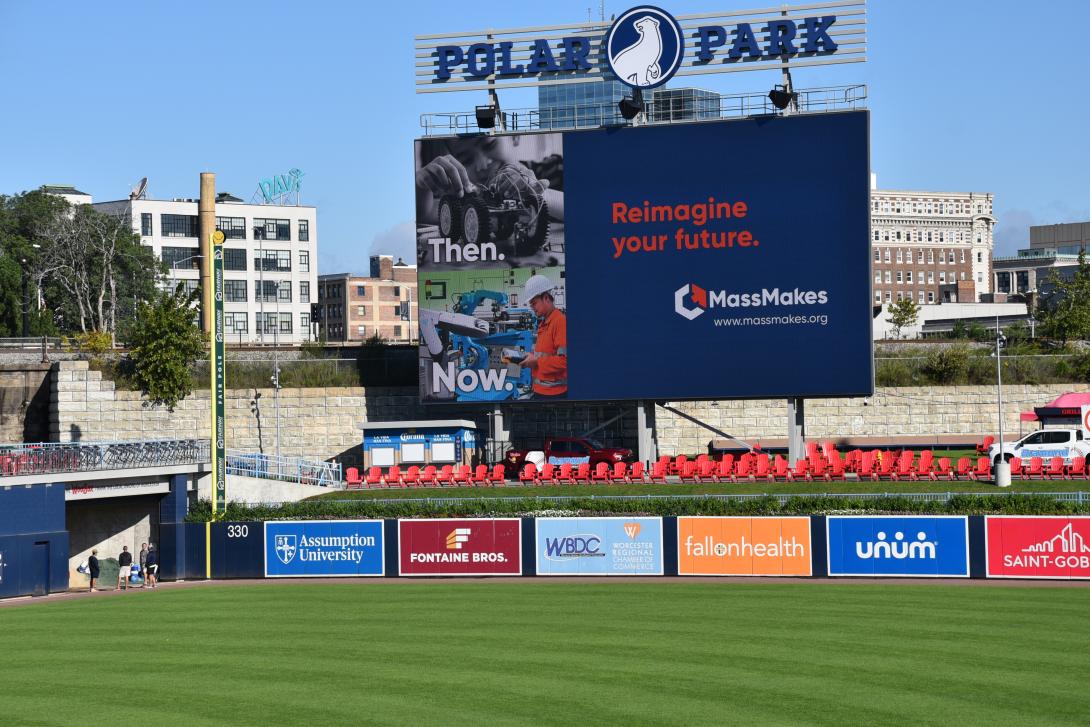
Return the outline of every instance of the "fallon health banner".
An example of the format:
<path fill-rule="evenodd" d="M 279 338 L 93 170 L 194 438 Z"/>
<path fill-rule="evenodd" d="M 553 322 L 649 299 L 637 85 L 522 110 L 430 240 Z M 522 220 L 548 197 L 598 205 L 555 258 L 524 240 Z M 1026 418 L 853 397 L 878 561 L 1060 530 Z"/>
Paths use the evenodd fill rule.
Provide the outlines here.
<path fill-rule="evenodd" d="M 964 516 L 829 516 L 827 522 L 828 575 L 832 576 L 947 577 L 969 577 L 968 519 Z"/>
<path fill-rule="evenodd" d="M 383 520 L 358 520 L 351 521 L 265 521 L 265 577 L 384 576 L 384 557 Z"/>
<path fill-rule="evenodd" d="M 812 576 L 810 518 L 805 516 L 795 517 L 678 517 L 678 575 Z"/>
<path fill-rule="evenodd" d="M 539 518 L 535 521 L 536 567 L 538 575 L 663 575 L 662 519 L 658 517 L 590 517 L 586 518 Z"/>
<path fill-rule="evenodd" d="M 985 529 L 987 559 L 986 576 L 994 578 L 1034 578 L 1079 579 L 1090 578 L 1090 517 L 1046 516 L 987 516 Z"/>
<path fill-rule="evenodd" d="M 521 575 L 521 520 L 517 518 L 502 519 L 429 519 L 399 520 L 399 574 L 405 576 L 464 576 Z"/>

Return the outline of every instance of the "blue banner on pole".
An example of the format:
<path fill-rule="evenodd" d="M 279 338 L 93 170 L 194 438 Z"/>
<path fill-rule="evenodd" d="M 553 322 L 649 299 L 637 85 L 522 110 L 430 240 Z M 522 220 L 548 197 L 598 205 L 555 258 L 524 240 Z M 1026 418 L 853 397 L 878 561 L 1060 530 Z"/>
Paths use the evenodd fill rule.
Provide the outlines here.
<path fill-rule="evenodd" d="M 383 520 L 360 520 L 356 521 L 282 521 L 265 523 L 265 577 L 373 576 L 384 576 L 384 563 Z"/>
<path fill-rule="evenodd" d="M 828 572 L 829 576 L 954 577 L 969 577 L 968 519 L 964 516 L 883 516 L 871 517 L 829 516 L 826 521 L 827 534 Z"/>
<path fill-rule="evenodd" d="M 536 557 L 537 575 L 663 575 L 662 519 L 645 517 L 619 518 L 540 518 L 536 520 Z"/>

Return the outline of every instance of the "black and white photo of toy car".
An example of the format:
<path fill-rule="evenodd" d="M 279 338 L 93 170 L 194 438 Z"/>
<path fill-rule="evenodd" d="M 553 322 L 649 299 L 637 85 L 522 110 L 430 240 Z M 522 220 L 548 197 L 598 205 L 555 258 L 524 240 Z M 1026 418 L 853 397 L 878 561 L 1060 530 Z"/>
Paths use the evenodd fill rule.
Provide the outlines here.
<path fill-rule="evenodd" d="M 545 186 L 528 168 L 515 164 L 503 164 L 486 186 L 479 186 L 462 197 L 446 195 L 441 198 L 438 213 L 438 228 L 441 236 L 452 240 L 475 244 L 490 242 L 511 241 L 516 256 L 524 256 L 534 254 L 543 247 L 547 239 L 549 224 L 548 207 L 544 197 Z"/>

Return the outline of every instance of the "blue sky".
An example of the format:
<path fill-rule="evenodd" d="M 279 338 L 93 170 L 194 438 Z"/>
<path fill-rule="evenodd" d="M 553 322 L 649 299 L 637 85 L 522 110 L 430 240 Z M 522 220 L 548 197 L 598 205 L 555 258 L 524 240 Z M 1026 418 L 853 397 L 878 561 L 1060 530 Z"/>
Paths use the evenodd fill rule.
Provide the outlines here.
<path fill-rule="evenodd" d="M 585 19 L 593 0 L 542 3 L 362 2 L 303 2 L 69 3 L 5 0 L 0 5 L 0 68 L 4 68 L 4 109 L 0 116 L 0 193 L 12 193 L 50 183 L 70 183 L 102 200 L 121 198 L 144 175 L 152 197 L 197 196 L 199 171 L 216 171 L 219 189 L 249 199 L 259 179 L 296 167 L 305 171 L 303 202 L 319 206 L 320 271 L 367 270 L 367 256 L 378 251 L 411 256 L 413 203 L 412 146 L 422 111 L 469 111 L 485 94 L 413 94 L 413 34 L 573 22 Z M 1090 58 L 1081 48 L 1080 31 L 1090 25 L 1090 4 L 1084 0 L 871 0 L 868 11 L 868 63 L 795 72 L 796 87 L 868 83 L 872 113 L 872 164 L 882 188 L 995 192 L 999 253 L 1009 253 L 1028 241 L 1027 225 L 1090 219 L 1090 102 L 1083 88 Z M 700 85 L 726 94 L 765 90 L 778 80 L 776 73 L 745 73 L 702 79 Z M 663 5 L 676 14 L 758 7 L 760 3 L 731 0 L 686 0 Z M 507 109 L 534 106 L 536 95 L 512 91 L 500 98 Z M 606 14 L 621 13 L 631 5 L 608 2 Z"/>

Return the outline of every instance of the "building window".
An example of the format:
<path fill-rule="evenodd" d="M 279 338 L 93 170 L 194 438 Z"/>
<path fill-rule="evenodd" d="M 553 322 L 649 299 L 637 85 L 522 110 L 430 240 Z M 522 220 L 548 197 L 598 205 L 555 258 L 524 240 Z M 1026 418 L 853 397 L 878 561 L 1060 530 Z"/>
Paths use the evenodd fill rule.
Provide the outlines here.
<path fill-rule="evenodd" d="M 922 305 L 925 301 L 925 295 L 923 291 L 919 291 L 918 294 L 918 303 Z"/>
<path fill-rule="evenodd" d="M 964 281 L 966 278 L 966 274 L 963 270 L 960 274 L 960 279 Z"/>
<path fill-rule="evenodd" d="M 290 220 L 282 219 L 276 219 L 254 218 L 254 240 L 267 240 L 290 241 Z"/>
<path fill-rule="evenodd" d="M 977 252 L 977 263 L 982 263 L 982 254 L 981 252 Z"/>
<path fill-rule="evenodd" d="M 299 303 L 310 303 L 310 285 L 309 281 L 301 281 L 299 284 Z"/>
<path fill-rule="evenodd" d="M 927 262 L 932 265 L 935 261 L 934 251 L 932 250 L 928 250 L 927 255 Z"/>
<path fill-rule="evenodd" d="M 288 303 L 292 302 L 292 287 L 290 281 L 281 281 L 278 286 L 278 301 L 284 303 Z"/>
<path fill-rule="evenodd" d="M 224 269 L 227 271 L 247 271 L 246 253 L 245 249 L 224 249 Z"/>
<path fill-rule="evenodd" d="M 934 299 L 935 295 L 933 291 L 929 291 L 927 294 L 927 299 L 928 303 L 934 303 Z"/>
<path fill-rule="evenodd" d="M 940 271 L 939 276 L 939 280 L 940 284 L 945 284 L 946 280 L 946 275 L 945 271 Z"/>
<path fill-rule="evenodd" d="M 309 242 L 309 220 L 298 220 L 298 241 L 303 242 Z"/>
<path fill-rule="evenodd" d="M 917 260 L 918 264 L 923 264 L 924 262 L 924 253 L 921 249 L 917 254 Z"/>
<path fill-rule="evenodd" d="M 299 251 L 299 272 L 310 272 L 309 259 L 309 251 Z"/>
<path fill-rule="evenodd" d="M 359 305 L 361 306 L 357 306 L 357 315 L 360 316 L 365 316 L 366 314 L 366 306 L 365 306 Z"/>
<path fill-rule="evenodd" d="M 880 290 L 876 290 L 874 295 L 876 304 L 877 303 L 881 303 L 881 292 Z"/>
<path fill-rule="evenodd" d="M 889 248 L 885 248 L 884 253 L 884 262 L 889 263 L 891 262 L 891 255 L 890 250 Z"/>
<path fill-rule="evenodd" d="M 394 286 L 393 289 L 393 293 L 394 297 L 400 298 L 400 287 L 398 286 Z"/>
<path fill-rule="evenodd" d="M 300 328 L 301 332 L 309 336 L 311 328 L 310 321 L 310 313 L 300 313 Z"/>
<path fill-rule="evenodd" d="M 977 282 L 982 284 L 983 280 L 983 274 L 978 272 L 977 275 Z"/>
<path fill-rule="evenodd" d="M 273 303 L 277 302 L 277 290 L 280 284 L 276 281 L 256 281 L 255 292 L 255 302 L 264 302 Z"/>
<path fill-rule="evenodd" d="M 254 258 L 254 264 L 255 270 L 271 271 L 276 272 L 291 272 L 291 258 L 290 251 L 282 250 L 265 250 L 260 252 L 259 256 Z"/>
<path fill-rule="evenodd" d="M 394 328 L 394 337 L 396 338 L 400 338 L 402 334 L 401 333 L 401 326 L 399 325 L 395 325 Z"/>
<path fill-rule="evenodd" d="M 358 325 L 357 328 L 357 335 L 361 336 L 365 336 L 366 334 L 366 326 L 364 325 Z"/>
<path fill-rule="evenodd" d="M 910 284 L 913 282 L 913 273 L 910 269 L 906 274 L 906 282 Z"/>
<path fill-rule="evenodd" d="M 874 262 L 881 262 L 881 255 L 880 250 L 876 248 L 874 251 Z"/>
<path fill-rule="evenodd" d="M 141 213 L 141 235 L 145 237 L 149 237 L 153 235 L 152 228 L 153 222 L 151 213 Z"/>
<path fill-rule="evenodd" d="M 186 247 L 162 247 L 161 258 L 165 266 L 173 270 L 180 269 L 199 269 L 200 263 L 199 249 Z"/>
<path fill-rule="evenodd" d="M 887 290 L 886 292 L 885 290 L 885 302 L 888 303 L 892 302 L 892 292 Z"/>
<path fill-rule="evenodd" d="M 224 312 L 224 324 L 225 332 L 229 334 L 234 333 L 248 333 L 248 320 L 247 313 L 243 312 Z"/>
<path fill-rule="evenodd" d="M 277 331 L 277 315 L 275 312 L 271 313 L 260 313 L 255 314 L 255 319 L 258 323 L 258 331 L 263 334 L 275 334 Z"/>
<path fill-rule="evenodd" d="M 946 254 L 944 250 L 939 251 L 939 264 L 945 265 L 946 261 Z"/>
<path fill-rule="evenodd" d="M 887 270 L 884 273 L 884 279 L 887 284 L 892 282 L 892 278 L 891 271 Z"/>
<path fill-rule="evenodd" d="M 874 282 L 877 283 L 881 283 L 881 271 L 875 271 L 874 278 Z"/>
<path fill-rule="evenodd" d="M 934 272 L 932 271 L 928 271 L 927 276 L 927 282 L 933 284 L 934 282 Z"/>
<path fill-rule="evenodd" d="M 362 285 L 358 285 L 356 288 L 356 293 L 357 297 L 366 297 L 366 288 Z"/>
<path fill-rule="evenodd" d="M 225 239 L 231 239 L 246 240 L 246 223 L 244 217 L 216 217 L 216 226 L 224 233 Z"/>
<path fill-rule="evenodd" d="M 240 302 L 245 303 L 248 299 L 248 283 L 244 280 L 224 280 L 224 294 L 226 302 Z"/>
<path fill-rule="evenodd" d="M 873 237 L 874 241 L 879 241 L 880 237 L 880 232 L 876 229 L 873 234 Z"/>
<path fill-rule="evenodd" d="M 197 216 L 185 215 L 163 214 L 160 216 L 161 224 L 161 235 L 164 237 L 193 237 L 195 238 L 199 236 L 199 224 Z"/>
<path fill-rule="evenodd" d="M 400 317 L 401 315 L 401 308 L 400 304 L 396 306 L 392 309 L 394 317 Z"/>
<path fill-rule="evenodd" d="M 279 313 L 279 332 L 283 334 L 290 334 L 293 332 L 292 323 L 292 317 L 290 313 Z"/>
<path fill-rule="evenodd" d="M 903 262 L 903 256 L 902 251 L 899 247 L 896 252 L 896 262 L 899 264 Z"/>
<path fill-rule="evenodd" d="M 896 282 L 899 284 L 903 283 L 903 276 L 902 271 L 898 270 L 896 273 Z"/>
<path fill-rule="evenodd" d="M 965 250 L 961 250 L 960 253 L 960 260 L 961 264 L 966 262 L 965 255 Z"/>

